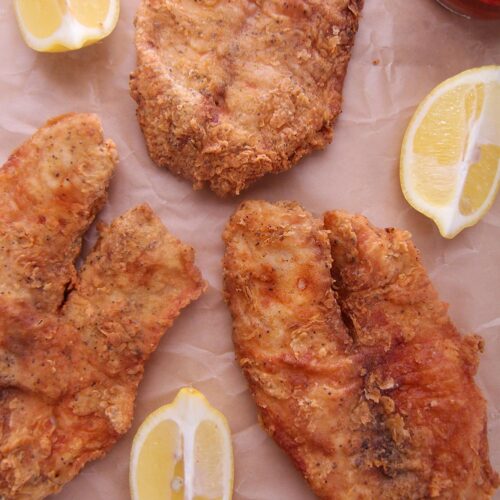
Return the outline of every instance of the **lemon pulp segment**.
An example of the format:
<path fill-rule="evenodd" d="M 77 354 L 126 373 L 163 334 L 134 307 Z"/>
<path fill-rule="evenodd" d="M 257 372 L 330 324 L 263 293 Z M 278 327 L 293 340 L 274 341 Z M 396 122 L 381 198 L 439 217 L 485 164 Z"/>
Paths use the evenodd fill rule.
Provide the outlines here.
<path fill-rule="evenodd" d="M 466 141 L 466 120 L 471 116 L 470 101 L 472 92 L 470 85 L 462 85 L 437 98 L 425 116 L 416 132 L 413 147 L 415 154 L 433 158 L 438 165 L 453 166 L 460 160 L 464 152 L 463 147 Z M 447 120 L 442 120 L 445 115 Z M 464 103 L 469 104 L 464 107 Z"/>
<path fill-rule="evenodd" d="M 17 0 L 19 12 L 24 21 L 26 29 L 36 37 L 41 38 L 45 38 L 50 36 L 58 29 L 61 24 L 66 11 L 66 5 L 64 0 Z"/>
<path fill-rule="evenodd" d="M 471 165 L 465 181 L 459 204 L 460 212 L 464 215 L 469 215 L 477 211 L 485 202 L 491 190 L 494 189 L 494 181 L 497 176 L 500 162 L 500 146 L 490 145 L 480 145 L 479 161 Z"/>
<path fill-rule="evenodd" d="M 183 491 L 177 497 L 165 494 L 171 490 L 171 484 L 180 485 L 180 487 L 174 490 L 182 490 L 182 481 L 175 481 L 178 470 L 178 465 L 182 459 L 182 441 L 177 424 L 171 420 L 166 420 L 160 422 L 151 430 L 146 439 L 139 457 L 137 475 L 138 487 L 144 497 L 150 500 L 183 500 Z"/>
<path fill-rule="evenodd" d="M 464 215 L 469 215 L 480 209 L 486 202 L 491 192 L 497 189 L 495 181 L 499 176 L 500 160 L 500 84 L 490 84 L 486 85 L 486 98 L 482 99 L 486 101 L 483 121 L 477 135 L 477 147 L 471 152 L 472 163 L 466 178 L 459 206 L 460 212 Z"/>
<path fill-rule="evenodd" d="M 203 500 L 222 499 L 224 484 L 224 474 L 222 466 L 224 462 L 223 451 L 224 445 L 220 431 L 216 425 L 210 421 L 202 421 L 196 430 L 195 441 L 194 499 Z"/>
<path fill-rule="evenodd" d="M 92 28 L 102 28 L 105 20 L 110 9 L 110 0 L 101 0 L 97 2 L 93 0 L 70 0 L 69 3 L 70 11 L 75 19 L 83 25 Z"/>

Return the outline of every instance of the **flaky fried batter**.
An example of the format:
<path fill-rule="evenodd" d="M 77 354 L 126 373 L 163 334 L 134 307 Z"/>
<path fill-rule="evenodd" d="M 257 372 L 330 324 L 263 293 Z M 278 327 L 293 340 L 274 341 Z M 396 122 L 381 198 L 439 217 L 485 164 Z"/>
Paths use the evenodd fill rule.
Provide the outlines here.
<path fill-rule="evenodd" d="M 327 499 L 488 499 L 498 484 L 498 477 L 489 464 L 486 431 L 486 404 L 473 380 L 482 340 L 476 336 L 460 337 L 447 315 L 447 306 L 439 301 L 407 232 L 392 229 L 378 230 L 363 217 L 337 212 L 326 213 L 324 224 L 294 203 L 283 202 L 275 204 L 256 201 L 244 203 L 230 221 L 224 234 L 226 245 L 224 272 L 226 297 L 232 313 L 236 353 L 260 411 L 263 426 L 294 461 L 319 497 Z"/>
<path fill-rule="evenodd" d="M 333 123 L 340 112 L 342 87 L 363 1 L 358 0 L 181 0 L 142 0 L 136 18 L 137 69 L 132 73 L 130 82 L 131 94 L 138 105 L 137 114 L 151 157 L 156 164 L 190 180 L 197 189 L 206 185 L 220 196 L 235 195 L 266 173 L 277 173 L 289 169 L 312 150 L 324 148 L 331 140 Z"/>
<path fill-rule="evenodd" d="M 52 120 L 14 153 L 0 171 L 0 380 L 0 498 L 37 500 L 55 492 L 75 476 L 88 461 L 101 457 L 130 426 L 137 387 L 142 376 L 146 360 L 181 309 L 202 292 L 203 284 L 199 272 L 193 264 L 194 251 L 171 236 L 147 205 L 139 206 L 115 220 L 110 226 L 100 228 L 100 239 L 78 274 L 73 264 L 80 250 L 82 236 L 105 200 L 107 187 L 116 161 L 115 147 L 111 141 L 104 141 L 99 121 L 95 115 L 73 114 Z"/>

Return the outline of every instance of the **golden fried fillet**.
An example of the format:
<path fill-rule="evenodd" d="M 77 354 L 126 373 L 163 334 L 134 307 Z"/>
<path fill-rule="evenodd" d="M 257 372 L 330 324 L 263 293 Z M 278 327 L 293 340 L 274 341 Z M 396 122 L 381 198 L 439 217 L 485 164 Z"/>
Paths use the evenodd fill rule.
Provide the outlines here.
<path fill-rule="evenodd" d="M 447 307 L 438 298 L 407 232 L 392 229 L 378 230 L 363 217 L 337 212 L 326 213 L 324 224 L 294 203 L 271 203 L 255 201 L 243 203 L 226 227 L 224 269 L 226 297 L 233 316 L 233 336 L 238 358 L 260 411 L 263 426 L 294 461 L 319 497 L 327 499 L 489 499 L 499 481 L 488 460 L 485 402 L 473 380 L 482 339 L 476 336 L 460 337 L 447 315 Z"/>
<path fill-rule="evenodd" d="M 36 500 L 55 492 L 75 476 L 87 462 L 102 456 L 130 426 L 137 387 L 144 371 L 144 363 L 181 309 L 200 295 L 204 285 L 194 263 L 194 252 L 170 235 L 148 206 L 139 206 L 118 218 L 109 227 L 101 226 L 99 240 L 79 273 L 75 272 L 74 261 L 80 251 L 81 237 L 105 200 L 107 186 L 116 162 L 115 147 L 111 141 L 104 141 L 99 121 L 95 115 L 73 114 L 50 121 L 12 155 L 0 172 L 0 234 L 0 498 Z"/>
<path fill-rule="evenodd" d="M 141 0 L 136 19 L 137 68 L 130 76 L 131 95 L 138 104 L 137 114 L 151 157 L 156 164 L 190 180 L 197 189 L 206 185 L 220 196 L 235 195 L 266 173 L 277 173 L 289 169 L 312 150 L 324 148 L 331 140 L 333 123 L 340 112 L 342 88 L 363 0 L 189 0 Z"/>

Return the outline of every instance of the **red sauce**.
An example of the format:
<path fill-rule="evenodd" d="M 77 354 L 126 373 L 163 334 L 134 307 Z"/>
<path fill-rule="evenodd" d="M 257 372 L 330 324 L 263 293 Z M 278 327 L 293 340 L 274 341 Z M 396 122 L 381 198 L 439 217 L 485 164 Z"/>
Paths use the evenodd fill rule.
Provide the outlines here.
<path fill-rule="evenodd" d="M 475 17 L 485 19 L 500 19 L 500 0 L 438 0 L 439 3 L 453 11 L 470 17 Z"/>

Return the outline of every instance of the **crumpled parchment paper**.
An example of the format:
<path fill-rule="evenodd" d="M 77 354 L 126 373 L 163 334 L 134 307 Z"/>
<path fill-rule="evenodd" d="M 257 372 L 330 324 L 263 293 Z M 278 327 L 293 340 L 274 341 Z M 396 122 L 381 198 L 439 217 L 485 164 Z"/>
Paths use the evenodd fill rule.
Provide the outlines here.
<path fill-rule="evenodd" d="M 134 205 L 147 200 L 173 233 L 196 249 L 197 263 L 210 286 L 204 296 L 181 314 L 149 362 L 137 398 L 135 417 L 131 430 L 104 459 L 90 464 L 54 498 L 61 500 L 111 500 L 128 498 L 128 460 L 132 437 L 146 414 L 172 400 L 180 386 L 191 385 L 203 391 L 212 403 L 227 415 L 233 434 L 236 470 L 234 500 L 305 500 L 315 498 L 290 461 L 257 424 L 256 411 L 233 355 L 230 316 L 222 300 L 221 265 L 223 246 L 220 237 L 224 224 L 241 200 L 251 198 L 297 200 L 318 216 L 328 209 L 340 208 L 365 214 L 377 225 L 402 227 L 410 230 L 442 299 L 450 302 L 450 314 L 461 332 L 477 332 L 487 340 L 477 379 L 488 401 L 490 455 L 495 468 L 500 469 L 500 309 L 500 201 L 496 202 L 482 221 L 450 241 L 443 239 L 432 222 L 412 209 L 402 197 L 398 177 L 398 159 L 402 137 L 410 117 L 419 101 L 440 81 L 470 67 L 500 63 L 500 24 L 465 20 L 444 10 L 433 0 L 367 0 L 345 85 L 343 113 L 338 121 L 332 145 L 322 152 L 312 154 L 290 172 L 265 179 L 236 199 L 220 200 L 208 191 L 194 192 L 189 184 L 154 166 L 147 154 L 143 138 L 135 118 L 135 105 L 128 93 L 128 74 L 134 67 L 133 18 L 139 0 L 123 0 L 119 23 L 110 37 L 96 45 L 74 52 L 58 54 L 37 54 L 24 44 L 17 29 L 11 0 L 0 2 L 0 154 L 2 164 L 12 149 L 22 142 L 50 117 L 69 111 L 89 111 L 99 113 L 107 136 L 116 141 L 121 160 L 101 219 L 109 221 Z M 95 240 L 95 230 L 87 237 L 87 248 Z"/>

